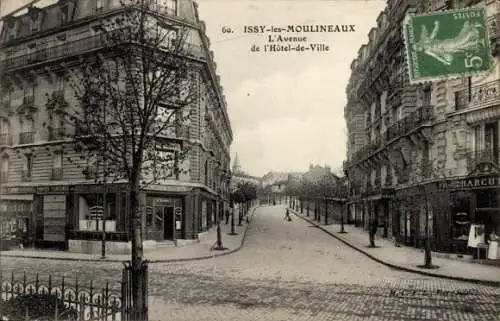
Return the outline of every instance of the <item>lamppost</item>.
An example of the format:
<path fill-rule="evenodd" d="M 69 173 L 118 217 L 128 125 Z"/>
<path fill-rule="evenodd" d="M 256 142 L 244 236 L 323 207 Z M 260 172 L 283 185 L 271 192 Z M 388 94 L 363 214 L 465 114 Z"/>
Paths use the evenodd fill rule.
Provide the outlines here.
<path fill-rule="evenodd" d="M 346 178 L 344 182 L 343 188 L 344 192 L 342 196 L 345 196 L 346 198 L 346 202 L 342 209 L 341 216 L 341 229 L 339 233 L 347 233 L 344 228 L 344 214 L 347 214 L 348 210 L 348 204 L 347 202 L 349 198 L 350 193 L 349 182 L 347 174 L 347 172 L 345 172 L 345 176 Z"/>

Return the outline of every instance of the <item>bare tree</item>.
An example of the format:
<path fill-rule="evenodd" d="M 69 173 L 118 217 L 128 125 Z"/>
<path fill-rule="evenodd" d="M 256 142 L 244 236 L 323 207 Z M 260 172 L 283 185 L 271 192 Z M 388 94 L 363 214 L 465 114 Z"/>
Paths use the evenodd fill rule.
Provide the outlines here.
<path fill-rule="evenodd" d="M 190 107 L 197 92 L 197 65 L 193 57 L 193 47 L 186 43 L 187 29 L 182 27 L 172 28 L 165 20 L 160 8 L 149 1 L 135 0 L 122 3 L 123 10 L 118 14 L 104 20 L 95 29 L 101 35 L 96 44 L 104 49 L 90 57 L 82 58 L 78 66 L 66 66 L 66 78 L 71 84 L 77 108 L 70 108 L 70 104 L 57 91 L 49 96 L 46 106 L 51 115 L 47 128 L 53 131 L 52 124 L 62 120 L 75 129 L 71 136 L 74 148 L 80 160 L 67 159 L 80 166 L 83 172 L 97 183 L 121 182 L 127 184 L 130 193 L 129 224 L 131 228 L 132 250 L 131 267 L 134 272 L 144 266 L 141 222 L 142 212 L 138 194 L 146 187 L 176 176 L 180 170 L 180 165 L 189 150 L 188 134 L 189 130 Z M 133 276 L 133 300 L 139 308 L 145 301 L 137 275 Z"/>
<path fill-rule="evenodd" d="M 434 206 L 433 205 L 446 200 L 441 198 L 441 194 L 438 189 L 437 181 L 442 181 L 446 182 L 446 174 L 444 170 L 438 166 L 436 159 L 432 161 L 424 162 L 418 166 L 414 172 L 413 179 L 413 183 L 415 183 L 418 191 L 416 194 L 408 195 L 405 198 L 400 200 L 400 205 L 410 211 L 417 209 L 417 211 L 413 211 L 411 215 L 418 215 L 419 217 L 423 214 L 424 218 L 423 227 L 425 229 L 424 234 L 424 264 L 419 267 L 430 269 L 438 267 L 432 264 L 432 241 L 433 237 L 431 231 Z"/>

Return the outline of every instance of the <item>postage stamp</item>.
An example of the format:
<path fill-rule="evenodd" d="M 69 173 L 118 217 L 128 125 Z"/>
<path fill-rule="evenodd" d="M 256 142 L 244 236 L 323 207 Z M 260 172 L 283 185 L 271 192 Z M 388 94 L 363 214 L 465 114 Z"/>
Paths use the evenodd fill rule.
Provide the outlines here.
<path fill-rule="evenodd" d="M 483 8 L 468 8 L 464 9 L 436 12 L 420 15 L 408 15 L 404 25 L 404 33 L 410 82 L 417 83 L 442 79 L 487 74 L 492 69 L 492 61 L 489 37 L 485 20 L 485 13 Z"/>

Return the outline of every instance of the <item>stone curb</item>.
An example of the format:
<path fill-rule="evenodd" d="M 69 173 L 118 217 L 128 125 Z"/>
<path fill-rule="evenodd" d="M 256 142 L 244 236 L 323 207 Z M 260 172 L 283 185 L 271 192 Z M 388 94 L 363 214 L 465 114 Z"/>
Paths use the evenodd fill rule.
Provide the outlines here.
<path fill-rule="evenodd" d="M 116 263 L 120 263 L 129 262 L 129 260 L 107 259 L 101 259 L 97 258 L 93 259 L 77 258 L 67 258 L 57 257 L 41 256 L 19 255 L 10 255 L 0 254 L 1 257 L 6 258 L 25 258 L 45 260 L 67 261 L 86 262 L 99 262 Z M 175 259 L 155 260 L 150 260 L 144 259 L 149 263 L 170 263 L 203 260 L 221 256 L 229 255 L 238 251 L 243 247 L 249 226 L 248 222 L 242 236 L 241 243 L 237 248 L 224 252 L 218 254 L 201 256 L 199 257 L 192 257 Z M 257 206 L 252 209 L 249 215 L 250 219 L 249 222 L 251 222 L 255 210 L 261 206 Z M 214 246 L 216 242 L 211 247 L 211 251 Z"/>
<path fill-rule="evenodd" d="M 356 246 L 349 242 L 334 234 L 315 222 L 298 214 L 295 210 L 291 209 L 290 210 L 293 214 L 305 221 L 311 224 L 350 247 L 354 249 L 368 257 L 373 260 L 379 263 L 387 266 L 391 268 L 408 272 L 413 273 L 434 277 L 473 283 L 490 286 L 500 287 L 500 282 L 498 281 L 485 280 L 451 276 L 433 273 L 420 270 L 414 269 L 399 265 L 394 264 L 380 259 Z"/>

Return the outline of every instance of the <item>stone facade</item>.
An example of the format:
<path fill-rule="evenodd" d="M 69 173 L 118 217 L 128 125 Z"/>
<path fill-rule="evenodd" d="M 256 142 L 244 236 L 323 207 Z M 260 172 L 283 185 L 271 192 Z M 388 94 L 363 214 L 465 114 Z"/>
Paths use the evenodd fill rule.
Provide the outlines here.
<path fill-rule="evenodd" d="M 115 247 L 121 253 L 130 239 L 127 207 L 127 190 L 120 184 L 95 185 L 82 171 L 79 163 L 68 159 L 80 159 L 68 146 L 67 136 L 74 130 L 52 119 L 46 107 L 47 95 L 60 94 L 69 105 L 76 105 L 70 87 L 59 75 L 66 70 L 83 63 L 100 50 L 95 27 L 104 17 L 109 18 L 123 10 L 119 0 L 96 1 L 60 1 L 46 7 L 39 8 L 32 6 L 14 16 L 5 17 L 1 36 L 0 69 L 3 89 L 0 110 L 0 213 L 2 232 L 21 226 L 36 245 L 57 247 L 78 251 L 90 251 L 102 236 L 102 225 L 86 199 L 91 194 L 106 192 L 109 215 L 106 228 L 110 251 Z M 229 149 L 233 138 L 225 99 L 203 21 L 199 20 L 196 2 L 167 0 L 155 11 L 170 23 L 188 30 L 187 44 L 192 50 L 186 59 L 191 59 L 198 84 L 196 98 L 190 107 L 191 115 L 189 123 L 173 134 L 172 140 L 191 146 L 188 155 L 178 164 L 182 171 L 177 175 L 149 187 L 142 192 L 143 223 L 145 239 L 152 241 L 183 239 L 195 239 L 214 224 L 216 215 L 228 201 L 230 158 Z"/>
<path fill-rule="evenodd" d="M 500 216 L 496 192 L 498 187 L 491 178 L 498 176 L 500 103 L 499 26 L 500 3 L 496 1 L 402 1 L 390 1 L 377 20 L 377 27 L 370 31 L 368 43 L 360 48 L 358 56 L 351 65 L 352 74 L 347 88 L 348 102 L 344 110 L 348 129 L 348 153 L 344 168 L 351 185 L 349 212 L 350 217 L 356 224 L 368 228 L 370 224 L 377 224 L 383 237 L 393 237 L 412 246 L 422 246 L 427 231 L 432 236 L 434 249 L 440 251 L 465 251 L 470 224 L 486 224 L 487 230 L 500 232 Z M 415 85 L 409 84 L 405 62 L 404 43 L 402 37 L 402 22 L 406 13 L 452 9 L 465 6 L 480 6 L 485 8 L 495 64 L 488 76 L 455 79 Z"/>

